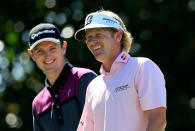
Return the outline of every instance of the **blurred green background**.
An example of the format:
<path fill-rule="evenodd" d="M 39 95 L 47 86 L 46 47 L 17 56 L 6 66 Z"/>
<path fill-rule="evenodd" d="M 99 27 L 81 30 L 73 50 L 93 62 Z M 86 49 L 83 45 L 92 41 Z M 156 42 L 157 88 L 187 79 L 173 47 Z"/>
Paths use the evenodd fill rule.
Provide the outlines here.
<path fill-rule="evenodd" d="M 84 22 L 84 17 L 89 13 L 102 8 L 116 12 L 123 20 L 126 25 L 128 30 L 132 33 L 134 40 L 130 54 L 136 56 L 148 57 L 158 64 L 165 76 L 167 92 L 167 126 L 166 131 L 186 131 L 195 130 L 195 43 L 195 0 L 101 0 L 97 1 L 89 0 L 1 0 L 0 3 L 0 131 L 32 131 L 32 125 L 31 104 L 34 97 L 43 87 L 44 76 L 32 61 L 27 53 L 28 43 L 28 34 L 30 29 L 39 23 L 48 22 L 52 23 L 58 26 L 68 43 L 68 47 L 66 55 L 67 59 L 75 66 L 86 67 L 92 69 L 99 74 L 100 63 L 96 61 L 87 49 L 85 44 L 80 44 L 75 40 L 73 36 L 76 30 L 80 28 Z"/>

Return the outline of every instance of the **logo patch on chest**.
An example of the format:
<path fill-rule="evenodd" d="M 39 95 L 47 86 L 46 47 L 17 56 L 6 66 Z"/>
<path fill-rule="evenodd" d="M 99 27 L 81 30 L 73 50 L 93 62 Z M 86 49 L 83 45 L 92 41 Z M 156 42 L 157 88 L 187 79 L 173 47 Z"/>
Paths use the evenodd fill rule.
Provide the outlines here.
<path fill-rule="evenodd" d="M 126 85 L 120 86 L 116 88 L 115 88 L 114 92 L 120 92 L 128 89 L 129 88 L 130 88 L 127 83 Z"/>
<path fill-rule="evenodd" d="M 67 96 L 69 97 L 71 93 L 72 90 L 70 89 L 68 89 Z"/>

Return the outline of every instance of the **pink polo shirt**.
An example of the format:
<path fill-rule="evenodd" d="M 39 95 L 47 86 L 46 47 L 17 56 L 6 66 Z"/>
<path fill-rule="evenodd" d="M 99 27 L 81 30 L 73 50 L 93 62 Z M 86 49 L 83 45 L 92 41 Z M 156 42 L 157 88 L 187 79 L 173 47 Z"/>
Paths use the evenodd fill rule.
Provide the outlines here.
<path fill-rule="evenodd" d="M 147 58 L 137 57 L 131 57 L 127 52 L 122 52 L 116 59 L 112 65 L 110 72 L 106 72 L 102 66 L 100 70 L 101 75 L 97 77 L 90 83 L 88 87 L 86 96 L 86 100 L 83 112 L 77 131 L 145 131 L 148 123 L 147 119 L 144 117 L 143 113 L 145 110 L 149 110 L 154 109 L 160 107 L 166 107 L 166 93 L 164 76 L 156 64 Z"/>

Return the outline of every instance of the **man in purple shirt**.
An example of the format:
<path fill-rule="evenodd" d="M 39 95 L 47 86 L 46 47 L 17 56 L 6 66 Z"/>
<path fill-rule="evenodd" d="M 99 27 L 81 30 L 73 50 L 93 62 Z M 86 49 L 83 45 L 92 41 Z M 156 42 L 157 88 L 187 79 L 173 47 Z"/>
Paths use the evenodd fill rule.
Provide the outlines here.
<path fill-rule="evenodd" d="M 85 100 L 85 95 L 86 89 L 91 80 L 96 77 L 96 74 L 92 71 L 88 69 L 76 67 L 73 67 L 69 62 L 65 60 L 64 56 L 66 52 L 67 44 L 63 39 L 58 29 L 55 25 L 47 23 L 42 23 L 32 28 L 29 34 L 29 47 L 28 52 L 33 60 L 42 71 L 46 77 L 45 82 L 45 86 L 41 92 L 35 97 L 32 103 L 33 125 L 34 131 L 75 131 L 78 125 L 79 121 L 83 108 Z"/>

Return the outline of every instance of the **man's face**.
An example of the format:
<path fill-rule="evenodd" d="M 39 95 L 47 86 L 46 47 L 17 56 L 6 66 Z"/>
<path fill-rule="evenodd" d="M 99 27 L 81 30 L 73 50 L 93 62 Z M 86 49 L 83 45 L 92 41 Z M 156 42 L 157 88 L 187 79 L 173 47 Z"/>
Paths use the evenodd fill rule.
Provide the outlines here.
<path fill-rule="evenodd" d="M 52 42 L 46 41 L 47 42 L 42 42 L 37 45 L 33 50 L 33 54 L 32 58 L 36 63 L 38 67 L 42 70 L 45 75 L 48 75 L 46 74 L 51 73 L 61 71 L 65 63 L 64 57 L 66 50 L 66 43 L 64 43 L 62 47 L 60 46 L 62 45 L 58 44 Z"/>
<path fill-rule="evenodd" d="M 97 29 L 90 29 L 86 30 L 86 36 L 85 34 L 86 42 L 87 46 L 89 50 L 90 50 L 97 60 L 103 63 L 111 61 L 113 61 L 118 54 L 119 50 L 121 51 L 120 46 L 120 42 L 116 43 L 117 42 L 117 38 L 116 34 L 118 33 L 112 33 L 110 30 L 101 28 L 102 29 L 95 28 Z"/>

